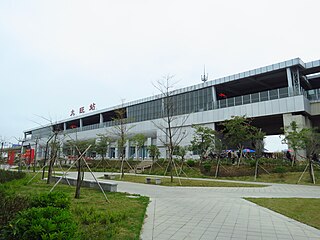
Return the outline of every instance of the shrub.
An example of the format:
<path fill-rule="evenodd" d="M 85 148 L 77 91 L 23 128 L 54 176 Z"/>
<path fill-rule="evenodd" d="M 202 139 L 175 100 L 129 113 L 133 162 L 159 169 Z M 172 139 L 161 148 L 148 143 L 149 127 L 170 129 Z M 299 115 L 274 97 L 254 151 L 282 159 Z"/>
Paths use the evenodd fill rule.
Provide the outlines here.
<path fill-rule="evenodd" d="M 34 240 L 43 239 L 57 240 L 64 239 L 75 239 L 74 235 L 75 235 L 77 229 L 77 225 L 73 220 L 71 214 L 68 210 L 49 206 L 50 207 L 38 208 L 34 207 L 21 212 L 12 220 L 8 226 L 4 228 L 0 237 L 4 239 Z"/>
<path fill-rule="evenodd" d="M 285 173 L 286 172 L 286 168 L 282 166 L 276 166 L 278 167 L 274 168 L 274 172 L 277 173 Z"/>
<path fill-rule="evenodd" d="M 187 162 L 187 166 L 188 164 L 190 167 L 194 167 L 195 165 L 195 161 L 190 159 L 191 160 L 187 160 L 186 164 Z"/>
<path fill-rule="evenodd" d="M 70 200 L 65 193 L 61 192 L 53 192 L 51 193 L 45 193 L 41 194 L 33 199 L 31 205 L 33 207 L 45 207 L 50 206 L 60 208 L 64 208 L 68 209 L 70 206 Z"/>
<path fill-rule="evenodd" d="M 0 189 L 0 231 L 3 226 L 7 225 L 10 220 L 20 211 L 25 209 L 29 207 L 30 203 L 30 199 L 28 197 L 14 194 L 9 194 L 2 189 Z"/>
<path fill-rule="evenodd" d="M 3 170 L 0 169 L 0 183 L 3 183 L 17 179 L 20 179 L 25 177 L 26 175 L 26 173 L 22 172 L 17 172 L 13 171 Z"/>
<path fill-rule="evenodd" d="M 206 172 L 210 172 L 211 168 L 211 164 L 209 163 L 205 163 L 203 166 L 203 167 Z"/>

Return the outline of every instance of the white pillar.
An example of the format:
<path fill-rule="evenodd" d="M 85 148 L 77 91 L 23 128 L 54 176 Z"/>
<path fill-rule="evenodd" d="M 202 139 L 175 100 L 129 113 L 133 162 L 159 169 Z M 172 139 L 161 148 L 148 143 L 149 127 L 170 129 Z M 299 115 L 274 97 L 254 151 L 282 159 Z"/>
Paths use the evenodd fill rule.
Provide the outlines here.
<path fill-rule="evenodd" d="M 287 75 L 288 87 L 291 88 L 293 87 L 292 80 L 291 69 L 290 68 L 286 68 Z"/>
<path fill-rule="evenodd" d="M 119 159 L 118 152 L 118 147 L 115 147 L 115 158 Z"/>
<path fill-rule="evenodd" d="M 289 113 L 290 114 L 283 114 L 283 124 L 284 128 L 289 127 L 292 122 L 295 121 L 297 125 L 298 131 L 299 131 L 303 128 L 307 128 L 311 127 L 311 123 L 308 117 L 301 115 L 293 115 Z M 302 159 L 298 156 L 306 157 L 306 150 L 299 150 L 297 153 L 298 157 L 297 155 L 298 160 L 300 160 Z M 287 147 L 290 148 L 290 145 Z"/>
<path fill-rule="evenodd" d="M 139 156 L 138 153 L 138 148 L 139 147 L 135 146 L 135 157 L 138 161 Z"/>
<path fill-rule="evenodd" d="M 102 127 L 103 123 L 103 114 L 100 114 L 100 127 Z"/>
<path fill-rule="evenodd" d="M 211 87 L 212 91 L 212 109 L 215 109 L 217 106 L 217 100 L 218 102 L 217 97 L 216 90 L 215 86 L 213 86 Z"/>
<path fill-rule="evenodd" d="M 150 136 L 148 139 L 147 137 L 147 145 L 146 143 L 147 147 L 152 145 L 152 140 Z M 146 151 L 147 155 L 146 153 L 146 158 L 149 159 L 149 153 L 150 152 Z"/>
<path fill-rule="evenodd" d="M 63 128 L 65 132 L 67 130 L 67 126 L 65 121 L 63 124 Z"/>
<path fill-rule="evenodd" d="M 83 125 L 83 120 L 81 119 L 79 119 L 80 123 L 80 129 L 82 129 Z"/>
<path fill-rule="evenodd" d="M 130 144 L 129 140 L 126 141 L 125 152 L 125 158 L 128 159 L 129 159 L 130 155 L 130 151 L 129 153 L 130 148 Z"/>

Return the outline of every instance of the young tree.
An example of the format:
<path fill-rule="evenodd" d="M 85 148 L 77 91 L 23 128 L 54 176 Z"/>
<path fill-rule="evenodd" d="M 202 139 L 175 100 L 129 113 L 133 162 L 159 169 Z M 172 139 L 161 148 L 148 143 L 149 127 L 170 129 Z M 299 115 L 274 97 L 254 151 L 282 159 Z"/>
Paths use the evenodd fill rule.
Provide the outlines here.
<path fill-rule="evenodd" d="M 183 166 L 186 154 L 187 154 L 187 150 L 190 148 L 188 146 L 182 147 L 184 146 L 176 146 L 174 150 L 174 155 L 179 156 L 181 159 L 181 164 L 179 174 L 180 175 L 182 171 L 183 173 Z"/>
<path fill-rule="evenodd" d="M 57 139 L 58 132 L 56 132 L 54 133 L 53 142 L 52 140 L 49 144 L 50 150 L 50 156 L 48 172 L 47 183 L 48 184 L 52 183 L 51 182 L 52 172 L 55 161 L 56 163 L 57 154 L 58 156 L 58 151 L 60 147 L 60 143 Z"/>
<path fill-rule="evenodd" d="M 120 169 L 121 175 L 120 179 L 124 177 L 124 171 L 125 151 L 125 146 L 128 139 L 128 135 L 130 130 L 132 127 L 127 127 L 128 120 L 126 117 L 126 110 L 125 108 L 122 108 L 115 110 L 115 116 L 113 119 L 115 125 L 113 129 L 113 134 L 116 136 L 117 140 L 118 153 L 121 163 L 121 167 Z"/>
<path fill-rule="evenodd" d="M 314 185 L 316 182 L 316 180 L 314 174 L 313 164 L 314 162 L 312 161 L 319 161 L 318 157 L 320 150 L 320 134 L 317 128 L 304 128 L 303 133 L 303 140 L 307 154 L 309 162 L 309 171 L 310 177 Z"/>
<path fill-rule="evenodd" d="M 310 177 L 313 183 L 315 184 L 315 180 L 313 168 L 313 163 L 312 158 L 318 154 L 319 153 L 320 141 L 320 133 L 319 133 L 317 128 L 306 128 L 298 129 L 297 123 L 295 121 L 291 122 L 290 126 L 285 128 L 285 136 L 284 141 L 293 149 L 295 154 L 295 158 L 297 157 L 296 152 L 300 150 L 306 150 L 306 153 L 308 162 L 307 166 L 309 166 L 309 171 Z M 302 174 L 301 176 L 298 182 L 301 180 Z"/>
<path fill-rule="evenodd" d="M 146 136 L 142 134 L 139 133 L 139 134 L 134 135 L 131 139 L 134 145 L 135 147 L 136 145 L 136 151 L 137 149 L 136 156 L 138 156 L 139 151 L 143 148 L 146 140 Z"/>
<path fill-rule="evenodd" d="M 173 152 L 176 145 L 177 147 L 186 136 L 186 131 L 184 131 L 182 127 L 187 120 L 188 116 L 182 117 L 177 117 L 177 104 L 174 100 L 174 89 L 175 83 L 172 82 L 173 76 L 168 75 L 162 79 L 157 81 L 157 83 L 153 86 L 161 92 L 162 106 L 162 121 L 153 121 L 154 125 L 162 132 L 163 136 L 158 136 L 158 138 L 166 148 L 167 152 L 168 164 L 168 168 L 167 168 L 170 172 L 171 182 L 173 182 L 173 167 L 175 167 L 173 160 Z"/>
<path fill-rule="evenodd" d="M 109 145 L 111 140 L 110 137 L 105 134 L 97 134 L 98 137 L 96 141 L 94 150 L 102 157 L 101 161 L 103 164 L 104 172 L 105 170 L 105 159 L 108 149 Z M 99 163 L 97 166 L 100 164 L 100 161 Z"/>
<path fill-rule="evenodd" d="M 261 130 L 256 128 L 252 133 L 252 144 L 255 151 L 255 175 L 254 179 L 255 181 L 258 175 L 258 172 L 259 160 L 262 156 L 264 149 L 264 139 L 266 134 L 262 131 Z M 265 168 L 264 170 L 266 171 Z"/>
<path fill-rule="evenodd" d="M 94 139 L 90 139 L 86 140 L 70 140 L 66 141 L 64 148 L 69 149 L 76 154 L 75 155 L 77 162 L 76 164 L 77 168 L 77 183 L 76 187 L 75 198 L 80 198 L 80 191 L 82 183 L 84 176 L 83 165 L 84 167 L 82 158 L 78 159 L 80 155 L 84 153 L 89 147 L 92 148 L 87 151 L 85 155 L 90 155 L 90 153 L 94 148 L 95 140 Z"/>
<path fill-rule="evenodd" d="M 155 145 L 152 145 L 148 146 L 148 149 L 149 155 L 152 159 L 153 163 L 154 161 L 154 160 L 159 158 L 160 154 L 159 148 Z"/>
<path fill-rule="evenodd" d="M 302 138 L 302 132 L 300 131 L 304 131 L 306 130 L 299 129 L 297 123 L 294 121 L 293 121 L 289 124 L 291 125 L 284 128 L 283 127 L 285 137 L 283 140 L 284 143 L 288 144 L 293 151 L 294 155 L 294 157 L 292 160 L 292 167 L 297 157 L 297 153 L 301 148 L 304 144 Z"/>
<path fill-rule="evenodd" d="M 221 124 L 224 128 L 222 131 L 223 135 L 224 133 L 224 138 L 229 148 L 237 148 L 240 153 L 240 156 L 238 160 L 238 166 L 239 166 L 242 159 L 242 153 L 245 146 L 245 144 L 251 145 L 252 141 L 254 137 L 253 137 L 257 130 L 257 128 L 251 125 L 251 120 L 246 118 L 244 117 L 246 116 L 235 116 L 231 118 L 233 119 L 228 120 Z"/>
<path fill-rule="evenodd" d="M 198 152 L 200 156 L 200 162 L 203 160 L 207 152 L 213 149 L 214 145 L 215 136 L 215 132 L 212 128 L 194 125 L 192 126 L 195 130 L 195 134 L 194 132 L 193 140 L 191 142 L 190 150 Z"/>
<path fill-rule="evenodd" d="M 147 147 L 147 148 L 149 155 L 152 159 L 152 164 L 150 170 L 150 174 L 152 171 L 153 165 L 155 161 L 154 160 L 159 158 L 160 157 L 160 153 L 159 148 L 155 145 L 151 145 Z"/>

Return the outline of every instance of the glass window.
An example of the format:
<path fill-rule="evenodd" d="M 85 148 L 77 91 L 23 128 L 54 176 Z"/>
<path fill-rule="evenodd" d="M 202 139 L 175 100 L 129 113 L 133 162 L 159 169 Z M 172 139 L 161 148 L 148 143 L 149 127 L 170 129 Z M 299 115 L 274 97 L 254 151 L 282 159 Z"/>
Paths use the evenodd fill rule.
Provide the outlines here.
<path fill-rule="evenodd" d="M 228 99 L 227 100 L 227 105 L 228 107 L 233 106 L 235 105 L 234 101 L 236 100 L 234 98 L 230 98 Z"/>
<path fill-rule="evenodd" d="M 264 91 L 266 92 L 261 92 L 260 95 L 260 101 L 267 101 L 268 99 L 268 91 Z"/>
<path fill-rule="evenodd" d="M 237 106 L 238 105 L 242 105 L 242 96 L 238 96 L 236 97 L 235 98 L 235 105 Z"/>
<path fill-rule="evenodd" d="M 277 99 L 278 99 L 278 89 L 274 89 L 269 91 L 270 100 Z"/>
<path fill-rule="evenodd" d="M 226 99 L 221 99 L 223 100 L 219 100 L 220 104 L 220 108 L 225 108 L 226 106 Z"/>
<path fill-rule="evenodd" d="M 288 97 L 288 88 L 283 88 L 279 89 L 279 97 L 282 98 Z"/>
<path fill-rule="evenodd" d="M 250 103 L 250 95 L 244 95 L 243 98 L 243 104 L 246 104 Z"/>
<path fill-rule="evenodd" d="M 259 93 L 254 93 L 252 94 L 251 95 L 251 103 L 259 102 Z"/>

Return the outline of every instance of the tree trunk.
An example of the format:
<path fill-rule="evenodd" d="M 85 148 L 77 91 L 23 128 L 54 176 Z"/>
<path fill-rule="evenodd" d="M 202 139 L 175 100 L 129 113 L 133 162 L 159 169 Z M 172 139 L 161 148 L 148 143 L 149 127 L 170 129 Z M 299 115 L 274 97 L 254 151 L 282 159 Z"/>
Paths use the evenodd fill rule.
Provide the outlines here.
<path fill-rule="evenodd" d="M 57 148 L 56 144 L 57 134 L 56 135 L 55 133 L 54 138 L 52 145 L 51 152 L 51 157 L 50 157 L 48 173 L 47 184 L 50 184 L 51 180 L 52 172 L 53 165 L 56 159 L 57 153 L 57 149 L 55 148 Z"/>
<path fill-rule="evenodd" d="M 258 163 L 259 161 L 257 157 L 255 165 L 255 172 L 254 181 L 256 181 L 256 179 L 258 176 Z"/>
<path fill-rule="evenodd" d="M 218 176 L 220 164 L 220 156 L 218 159 L 215 175 L 215 178 L 219 177 Z"/>
<path fill-rule="evenodd" d="M 52 173 L 54 163 L 56 159 L 56 152 L 54 152 L 51 157 L 49 163 L 48 176 L 47 180 L 47 184 L 50 184 L 51 183 Z"/>
<path fill-rule="evenodd" d="M 76 187 L 75 198 L 78 199 L 80 198 L 80 192 L 82 180 L 81 171 L 81 159 L 79 159 L 77 165 L 77 173 L 78 171 L 77 179 L 77 183 Z"/>
<path fill-rule="evenodd" d="M 121 170 L 120 168 L 121 174 L 121 180 L 124 176 L 124 165 L 123 167 L 124 163 L 124 159 L 122 156 L 121 161 Z"/>
<path fill-rule="evenodd" d="M 173 160 L 171 156 L 170 163 L 170 175 L 171 183 L 173 183 L 173 161 L 172 163 Z"/>
<path fill-rule="evenodd" d="M 238 159 L 238 167 L 239 167 L 242 159 L 243 153 L 243 147 L 241 146 L 239 150 L 240 151 L 240 155 Z"/>
<path fill-rule="evenodd" d="M 314 174 L 313 163 L 311 159 L 309 159 L 309 173 L 313 184 L 316 184 L 316 182 Z"/>

